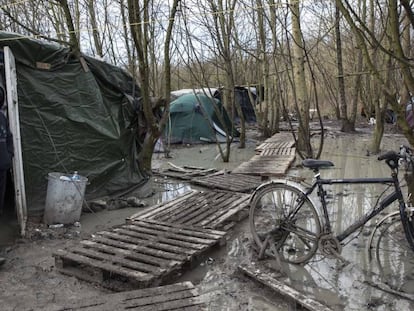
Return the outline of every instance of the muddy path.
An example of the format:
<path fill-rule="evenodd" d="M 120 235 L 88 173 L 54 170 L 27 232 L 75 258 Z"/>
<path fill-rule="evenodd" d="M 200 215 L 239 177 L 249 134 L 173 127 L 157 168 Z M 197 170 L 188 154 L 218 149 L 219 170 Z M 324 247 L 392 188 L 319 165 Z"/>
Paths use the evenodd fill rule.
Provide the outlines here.
<path fill-rule="evenodd" d="M 3 233 L 10 238 L 2 239 L 3 252 L 8 261 L 0 271 L 0 298 L 3 310 L 21 310 L 33 304 L 42 305 L 46 311 L 48 303 L 105 294 L 111 292 L 102 287 L 56 272 L 52 255 L 54 250 L 72 245 L 96 232 L 124 223 L 127 217 L 137 212 L 137 208 L 125 208 L 120 210 L 104 211 L 82 215 L 79 227 L 49 229 L 37 223 L 29 227 L 29 236 L 25 239 L 11 239 L 12 233 Z M 365 249 L 366 239 L 370 231 L 371 225 L 354 238 L 343 248 L 342 256 L 349 262 L 345 266 L 339 260 L 317 257 L 306 267 L 287 265 L 288 276 L 283 281 L 337 310 L 414 310 L 414 303 L 406 298 L 390 294 L 376 286 L 380 281 L 376 272 L 370 274 L 371 263 L 367 259 Z M 248 220 L 244 219 L 235 225 L 229 234 L 225 245 L 210 252 L 192 269 L 182 272 L 175 281 L 192 281 L 200 291 L 210 310 L 301 310 L 298 305 L 240 273 L 237 268 L 240 264 L 255 262 L 255 254 L 252 250 Z M 372 176 L 388 174 L 387 168 L 376 160 L 376 156 L 367 156 L 367 147 L 371 138 L 369 129 L 361 129 L 357 134 L 345 135 L 332 128 L 327 133 L 323 158 L 333 160 L 335 168 L 327 172 L 328 177 L 343 177 Z M 172 158 L 166 158 L 161 154 L 154 154 L 154 169 L 160 169 L 173 163 L 178 166 L 187 165 L 230 170 L 253 156 L 257 140 L 255 135 L 249 139 L 247 149 L 239 150 L 235 144 L 232 148 L 234 156 L 230 163 L 223 163 L 219 158 L 217 148 L 211 145 L 174 148 L 171 153 Z M 367 204 L 372 204 L 371 193 L 378 193 L 378 189 L 372 188 L 360 189 L 336 188 L 332 190 L 332 204 L 338 207 L 332 211 L 337 227 L 346 226 L 348 219 L 359 217 Z M 152 182 L 153 195 L 145 200 L 148 206 L 170 199 L 193 187 L 182 182 L 175 182 L 154 176 Z M 410 257 L 406 256 L 405 260 L 400 258 L 398 262 L 402 276 L 392 280 L 398 286 L 403 286 L 406 292 L 414 294 L 414 279 L 409 271 L 413 271 Z M 383 140 L 383 149 L 397 149 L 405 140 L 402 135 L 386 134 Z M 312 178 L 311 173 L 299 167 L 293 166 L 288 175 Z M 256 264 L 272 266 L 273 261 L 264 261 Z M 9 224 L 0 230 L 13 230 L 13 226 Z M 388 272 L 395 268 L 390 266 Z"/>

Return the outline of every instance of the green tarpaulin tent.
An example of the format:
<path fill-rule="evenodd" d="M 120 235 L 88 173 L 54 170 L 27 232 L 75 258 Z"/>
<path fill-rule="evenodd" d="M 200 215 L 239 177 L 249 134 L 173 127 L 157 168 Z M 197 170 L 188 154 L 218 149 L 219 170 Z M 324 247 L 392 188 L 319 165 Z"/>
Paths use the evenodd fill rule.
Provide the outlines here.
<path fill-rule="evenodd" d="M 141 148 L 137 136 L 137 118 L 139 91 L 131 76 L 121 69 L 90 57 L 74 57 L 68 48 L 0 31 L 0 49 L 9 46 L 16 60 L 17 83 L 22 149 L 28 211 L 29 215 L 43 212 L 44 204 L 47 188 L 47 176 L 49 172 L 61 172 L 66 173 L 76 171 L 89 179 L 85 195 L 87 199 L 120 194 L 142 185 L 146 180 L 136 160 Z"/>
<path fill-rule="evenodd" d="M 226 132 L 234 137 L 238 137 L 239 133 L 234 129 L 226 111 L 218 99 L 208 97 L 202 94 L 187 94 L 179 97 L 170 104 L 170 115 L 169 122 L 166 128 L 166 140 L 172 143 L 188 143 L 193 144 L 207 142 L 225 141 Z"/>

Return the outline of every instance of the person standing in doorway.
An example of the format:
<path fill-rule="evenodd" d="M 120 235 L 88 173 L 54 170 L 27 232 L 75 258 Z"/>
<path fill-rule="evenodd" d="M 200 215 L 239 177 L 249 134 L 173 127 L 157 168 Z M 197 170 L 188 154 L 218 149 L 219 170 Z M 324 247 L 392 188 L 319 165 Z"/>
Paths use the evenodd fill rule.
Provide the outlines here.
<path fill-rule="evenodd" d="M 7 174 L 10 169 L 12 164 L 13 150 L 13 146 L 12 135 L 9 128 L 8 121 L 5 115 L 5 111 L 4 107 L 5 103 L 5 92 L 2 86 L 0 85 L 0 143 L 0 215 L 2 215 L 4 211 L 5 205 L 5 196 L 7 181 Z M 4 258 L 0 257 L 0 266 L 4 264 L 5 260 Z"/>

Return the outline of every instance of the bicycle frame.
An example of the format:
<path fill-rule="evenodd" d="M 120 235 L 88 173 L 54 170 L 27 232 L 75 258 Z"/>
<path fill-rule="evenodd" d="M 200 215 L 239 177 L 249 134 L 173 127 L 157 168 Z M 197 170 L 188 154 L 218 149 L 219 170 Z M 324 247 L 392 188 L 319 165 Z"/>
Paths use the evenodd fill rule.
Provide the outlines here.
<path fill-rule="evenodd" d="M 326 198 L 326 192 L 323 187 L 323 185 L 343 184 L 394 184 L 394 191 L 385 197 L 370 210 L 364 214 L 361 218 L 355 221 L 346 229 L 335 237 L 341 242 L 358 229 L 365 225 L 370 220 L 377 215 L 387 207 L 398 199 L 400 211 L 405 211 L 405 203 L 398 178 L 397 170 L 392 170 L 391 177 L 375 178 L 359 178 L 337 179 L 322 179 L 319 172 L 317 169 L 312 185 L 305 192 L 307 198 L 317 188 L 317 194 L 321 203 L 324 223 L 323 226 L 323 233 L 332 233 L 332 229 L 328 213 Z"/>

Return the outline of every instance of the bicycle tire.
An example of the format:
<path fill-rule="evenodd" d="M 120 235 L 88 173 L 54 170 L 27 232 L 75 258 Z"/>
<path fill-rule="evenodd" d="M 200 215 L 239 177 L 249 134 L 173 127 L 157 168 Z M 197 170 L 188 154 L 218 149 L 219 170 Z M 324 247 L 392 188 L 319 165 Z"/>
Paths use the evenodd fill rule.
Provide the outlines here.
<path fill-rule="evenodd" d="M 313 203 L 300 188 L 291 184 L 273 182 L 265 185 L 258 189 L 253 196 L 250 202 L 249 219 L 250 230 L 254 241 L 261 253 L 266 248 L 265 254 L 275 257 L 274 251 L 278 252 L 278 256 L 284 261 L 295 264 L 306 263 L 315 253 L 318 247 L 318 237 L 320 236 L 321 226 L 318 213 Z M 296 213 L 292 214 L 295 209 Z"/>
<path fill-rule="evenodd" d="M 405 204 L 404 203 L 404 207 L 400 207 L 400 217 L 403 229 L 404 229 L 405 236 L 412 251 L 414 251 L 414 210 L 411 208 L 407 208 Z"/>
<path fill-rule="evenodd" d="M 369 268 L 373 275 L 378 275 L 379 279 L 376 282 L 384 283 L 393 290 L 404 293 L 413 294 L 412 284 L 412 280 L 414 276 L 414 260 L 411 248 L 406 237 L 405 231 L 398 211 L 386 215 L 377 225 L 371 236 L 371 242 L 369 252 Z"/>

